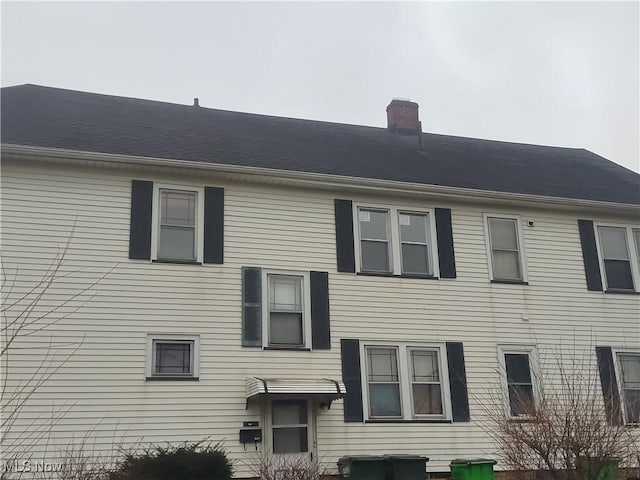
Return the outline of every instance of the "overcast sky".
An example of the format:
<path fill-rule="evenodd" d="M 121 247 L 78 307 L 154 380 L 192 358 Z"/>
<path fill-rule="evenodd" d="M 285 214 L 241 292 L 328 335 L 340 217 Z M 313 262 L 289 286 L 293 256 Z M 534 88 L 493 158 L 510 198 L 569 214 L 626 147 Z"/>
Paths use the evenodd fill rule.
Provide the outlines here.
<path fill-rule="evenodd" d="M 137 2 L 115 3 L 2 2 L 2 86 L 27 83 L 189 104 L 197 96 L 204 107 L 386 127 L 385 107 L 394 96 L 418 101 L 424 131 L 437 133 L 529 143 L 587 148 L 635 171 L 640 171 L 640 3 L 635 2 L 507 3 L 293 3 Z"/>

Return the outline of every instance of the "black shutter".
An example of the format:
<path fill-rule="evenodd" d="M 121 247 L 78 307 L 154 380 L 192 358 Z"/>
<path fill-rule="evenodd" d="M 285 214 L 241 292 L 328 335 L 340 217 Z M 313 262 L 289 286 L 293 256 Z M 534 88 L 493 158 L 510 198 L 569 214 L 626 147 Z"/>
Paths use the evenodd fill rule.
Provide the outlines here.
<path fill-rule="evenodd" d="M 352 201 L 346 200 L 335 199 L 335 222 L 336 238 L 337 260 L 337 270 L 340 272 L 355 272 L 354 236 L 353 227 L 353 218 Z"/>
<path fill-rule="evenodd" d="M 363 422 L 363 415 L 362 392 L 359 339 L 341 339 L 341 351 L 342 373 L 343 381 L 347 390 L 344 399 L 344 422 Z"/>
<path fill-rule="evenodd" d="M 589 220 L 578 220 L 578 224 L 585 272 L 587 287 L 588 291 L 603 291 L 602 285 L 600 268 L 597 251 L 593 221 Z"/>
<path fill-rule="evenodd" d="M 224 188 L 205 187 L 204 202 L 204 263 L 223 264 L 224 238 Z"/>
<path fill-rule="evenodd" d="M 149 181 L 132 180 L 131 197 L 130 231 L 129 254 L 129 259 L 142 259 L 149 260 L 151 256 L 152 211 L 153 195 L 153 182 Z"/>
<path fill-rule="evenodd" d="M 456 271 L 454 247 L 451 219 L 451 210 L 443 208 L 435 208 L 435 216 L 439 262 L 440 278 L 456 278 Z"/>
<path fill-rule="evenodd" d="M 249 347 L 258 347 L 262 346 L 262 308 L 261 279 L 262 273 L 261 268 L 255 267 L 242 267 L 242 346 Z"/>
<path fill-rule="evenodd" d="M 311 271 L 310 277 L 311 311 L 312 345 L 312 349 L 331 349 L 330 321 L 329 300 L 328 277 L 328 273 Z"/>
<path fill-rule="evenodd" d="M 461 342 L 446 342 L 451 401 L 453 422 L 466 422 L 470 421 L 470 417 L 466 374 L 463 345 Z"/>
<path fill-rule="evenodd" d="M 609 424 L 619 425 L 622 424 L 622 416 L 620 400 L 617 381 L 614 367 L 614 363 L 612 351 L 610 347 L 596 347 L 596 354 L 600 378 L 604 401 L 605 410 Z"/>

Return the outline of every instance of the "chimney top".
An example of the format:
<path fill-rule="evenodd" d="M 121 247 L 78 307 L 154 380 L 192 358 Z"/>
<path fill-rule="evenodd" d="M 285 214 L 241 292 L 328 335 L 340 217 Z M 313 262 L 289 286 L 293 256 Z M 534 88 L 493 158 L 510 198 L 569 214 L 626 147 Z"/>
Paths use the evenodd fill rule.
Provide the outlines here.
<path fill-rule="evenodd" d="M 394 98 L 386 108 L 388 124 L 388 129 L 393 132 L 398 133 L 414 134 L 422 132 L 418 114 L 419 105 L 411 100 L 398 98 Z"/>
<path fill-rule="evenodd" d="M 198 99 L 197 97 L 193 99 L 193 105 L 194 107 L 198 107 L 200 106 L 199 103 L 199 97 Z"/>

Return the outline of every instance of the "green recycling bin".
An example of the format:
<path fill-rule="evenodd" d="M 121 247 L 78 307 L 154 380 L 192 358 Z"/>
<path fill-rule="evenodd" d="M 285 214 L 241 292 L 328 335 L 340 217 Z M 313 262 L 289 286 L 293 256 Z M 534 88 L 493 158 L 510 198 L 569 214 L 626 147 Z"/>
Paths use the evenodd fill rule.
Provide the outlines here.
<path fill-rule="evenodd" d="M 453 480 L 494 480 L 494 475 L 493 466 L 497 463 L 495 460 L 487 459 L 455 459 L 450 464 L 451 471 Z"/>
<path fill-rule="evenodd" d="M 619 480 L 620 477 L 618 468 L 619 458 L 597 458 L 591 457 L 587 458 L 583 457 L 578 459 L 580 466 L 585 477 L 590 480 Z"/>
<path fill-rule="evenodd" d="M 370 455 L 362 455 L 358 456 L 349 456 L 340 458 L 338 462 L 338 466 L 341 477 L 350 480 L 424 480 L 426 475 L 426 463 L 429 459 L 427 457 L 414 455 L 382 455 L 378 456 Z"/>

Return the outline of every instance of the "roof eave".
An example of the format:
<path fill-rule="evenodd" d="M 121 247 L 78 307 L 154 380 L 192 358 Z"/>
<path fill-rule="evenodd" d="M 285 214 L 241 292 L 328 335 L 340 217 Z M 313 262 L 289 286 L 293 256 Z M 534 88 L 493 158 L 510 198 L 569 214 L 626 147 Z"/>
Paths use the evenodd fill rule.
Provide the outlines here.
<path fill-rule="evenodd" d="M 354 190 L 362 192 L 382 192 L 386 194 L 413 195 L 454 199 L 460 201 L 482 201 L 531 206 L 532 202 L 548 208 L 563 209 L 588 209 L 606 211 L 621 214 L 637 214 L 640 206 L 636 204 L 621 203 L 496 191 L 368 178 L 247 166 L 232 165 L 175 159 L 146 157 L 12 144 L 0 143 L 2 156 L 8 159 L 31 160 L 120 167 L 153 167 L 167 169 L 171 171 L 188 169 L 192 171 L 209 172 L 229 179 L 259 183 L 276 183 L 287 185 L 336 190 Z"/>

